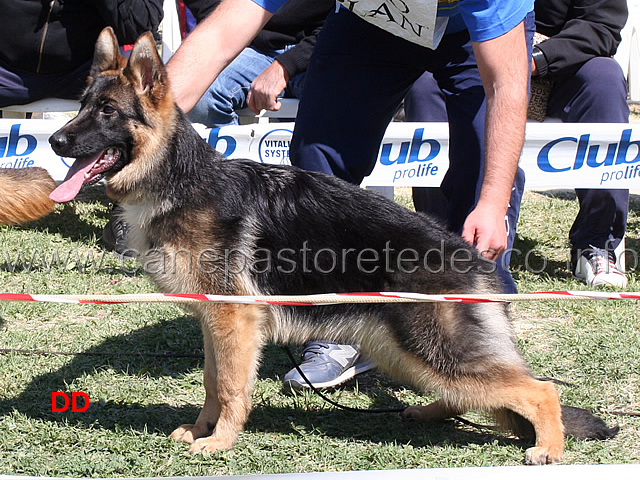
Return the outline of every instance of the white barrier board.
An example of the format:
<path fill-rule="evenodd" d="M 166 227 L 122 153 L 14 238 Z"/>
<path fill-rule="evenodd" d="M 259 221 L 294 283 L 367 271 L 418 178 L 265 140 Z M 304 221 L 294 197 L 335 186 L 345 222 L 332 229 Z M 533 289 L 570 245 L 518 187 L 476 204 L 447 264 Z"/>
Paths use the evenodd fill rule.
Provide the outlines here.
<path fill-rule="evenodd" d="M 273 480 L 432 480 L 537 480 L 543 477 L 547 480 L 600 480 L 604 479 L 619 480 L 637 480 L 640 476 L 640 464 L 619 464 L 617 465 L 556 465 L 538 466 L 470 467 L 421 469 L 355 471 L 277 474 L 197 477 L 173 477 L 139 478 L 134 480 Z M 68 480 L 63 477 L 44 477 L 0 475 L 0 480 Z M 128 478 L 118 480 L 133 480 Z"/>
<path fill-rule="evenodd" d="M 635 188 L 640 187 L 640 124 L 590 124 L 528 123 L 525 143 L 520 163 L 526 175 L 526 187 L 530 189 L 543 188 Z M 392 123 L 387 129 L 374 170 L 362 184 L 380 186 L 439 186 L 448 167 L 448 125 L 444 123 Z M 19 168 L 34 166 L 46 168 L 57 181 L 63 180 L 70 162 L 54 154 L 48 143 L 48 136 L 64 124 L 64 120 L 30 120 L 0 119 L 0 168 Z M 247 158 L 266 163 L 289 164 L 289 146 L 293 129 L 292 122 L 235 126 L 212 130 L 196 124 L 196 129 L 205 140 L 230 158 Z"/>

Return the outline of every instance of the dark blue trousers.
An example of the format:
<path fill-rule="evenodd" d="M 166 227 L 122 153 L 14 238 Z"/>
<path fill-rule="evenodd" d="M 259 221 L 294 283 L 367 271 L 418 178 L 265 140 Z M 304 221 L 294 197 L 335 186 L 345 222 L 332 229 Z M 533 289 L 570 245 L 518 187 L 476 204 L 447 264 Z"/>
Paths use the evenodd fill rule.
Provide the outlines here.
<path fill-rule="evenodd" d="M 629 108 L 627 102 L 627 86 L 621 67 L 612 57 L 596 57 L 587 62 L 572 76 L 555 81 L 549 101 L 547 114 L 551 117 L 560 118 L 563 122 L 586 123 L 629 123 Z M 591 246 L 612 251 L 620 244 L 626 231 L 629 197 L 629 191 L 625 189 L 576 189 L 580 208 L 569 234 L 573 257 L 577 251 L 587 249 Z"/>
<path fill-rule="evenodd" d="M 465 219 L 477 203 L 484 169 L 484 139 L 485 97 L 470 39 L 466 31 L 445 35 L 437 49 L 432 50 L 415 45 L 369 24 L 345 9 L 330 14 L 321 31 L 307 70 L 303 97 L 300 103 L 290 151 L 292 163 L 304 169 L 333 174 L 353 183 L 358 183 L 373 170 L 384 133 L 396 110 L 415 81 L 426 71 L 432 72 L 440 87 L 447 97 L 446 107 L 450 126 L 450 166 L 441 188 L 450 201 L 446 212 L 438 212 L 453 231 L 461 232 Z M 497 267 L 507 291 L 515 292 L 515 285 L 507 269 L 508 261 L 500 260 Z M 527 18 L 528 34 L 532 36 L 534 19 L 532 15 Z M 514 206 L 516 220 L 521 188 Z M 515 219 L 511 226 L 515 233 Z"/>
<path fill-rule="evenodd" d="M 72 72 L 57 74 L 36 74 L 11 68 L 0 63 L 0 108 L 12 105 L 22 105 L 46 98 L 52 97 L 75 100 L 79 99 L 85 87 L 92 61 L 90 60 Z"/>

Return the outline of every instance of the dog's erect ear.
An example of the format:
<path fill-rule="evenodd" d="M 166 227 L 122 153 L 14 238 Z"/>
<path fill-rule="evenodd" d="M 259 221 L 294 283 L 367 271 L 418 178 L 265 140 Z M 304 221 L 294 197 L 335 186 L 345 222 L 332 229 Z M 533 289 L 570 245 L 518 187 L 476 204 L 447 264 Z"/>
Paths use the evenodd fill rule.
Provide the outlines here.
<path fill-rule="evenodd" d="M 154 39 L 151 33 L 147 32 L 138 38 L 130 55 L 128 63 L 123 72 L 127 79 L 132 83 L 138 94 L 146 95 L 157 101 L 164 97 L 167 90 L 167 75 L 162 61 L 157 51 Z"/>
<path fill-rule="evenodd" d="M 111 27 L 106 27 L 101 32 L 96 42 L 93 62 L 90 73 L 91 77 L 94 77 L 100 73 L 109 70 L 117 70 L 119 67 L 119 49 L 117 37 Z"/>

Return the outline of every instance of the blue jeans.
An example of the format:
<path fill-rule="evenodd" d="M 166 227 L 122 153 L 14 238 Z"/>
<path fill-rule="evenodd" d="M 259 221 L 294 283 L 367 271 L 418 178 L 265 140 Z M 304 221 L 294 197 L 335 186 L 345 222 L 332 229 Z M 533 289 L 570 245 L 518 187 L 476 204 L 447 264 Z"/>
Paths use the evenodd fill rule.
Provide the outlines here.
<path fill-rule="evenodd" d="M 304 169 L 328 173 L 357 184 L 372 171 L 386 129 L 402 100 L 413 84 L 425 71 L 431 71 L 448 98 L 446 106 L 450 127 L 450 166 L 441 189 L 449 200 L 448 213 L 444 215 L 451 230 L 461 232 L 465 219 L 475 206 L 479 195 L 484 167 L 484 138 L 485 96 L 468 32 L 461 32 L 445 35 L 436 51 L 420 47 L 373 26 L 344 9 L 330 13 L 319 35 L 306 73 L 305 94 L 300 103 L 290 150 L 292 163 Z M 524 178 L 519 177 L 512 199 L 509 239 L 513 240 Z M 508 270 L 508 259 L 496 263 L 498 272 L 508 293 L 517 289 Z M 526 17 L 527 36 L 533 36 L 533 14 Z"/>
<path fill-rule="evenodd" d="M 208 89 L 188 115 L 191 122 L 200 123 L 212 128 L 238 124 L 238 116 L 235 111 L 247 107 L 247 97 L 252 81 L 272 64 L 274 60 L 284 50 L 263 51 L 248 47 L 243 50 L 238 57 L 225 68 Z M 300 98 L 301 96 L 304 74 L 299 74 L 290 81 L 282 96 Z"/>

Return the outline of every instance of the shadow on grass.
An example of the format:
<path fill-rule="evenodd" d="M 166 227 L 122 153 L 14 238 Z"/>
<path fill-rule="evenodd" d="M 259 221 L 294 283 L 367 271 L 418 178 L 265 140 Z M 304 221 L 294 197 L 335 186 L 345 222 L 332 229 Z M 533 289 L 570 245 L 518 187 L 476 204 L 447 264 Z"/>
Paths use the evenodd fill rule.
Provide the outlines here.
<path fill-rule="evenodd" d="M 166 403 L 148 404 L 91 398 L 89 409 L 81 413 L 52 413 L 51 393 L 57 391 L 69 392 L 67 386 L 76 379 L 93 375 L 106 367 L 123 376 L 132 376 L 136 379 L 169 377 L 178 378 L 203 367 L 201 332 L 194 317 L 183 316 L 146 327 L 129 334 L 112 337 L 86 351 L 70 356 L 70 361 L 61 367 L 33 378 L 20 394 L 12 398 L 0 399 L 0 416 L 19 413 L 29 418 L 82 428 L 97 427 L 113 431 L 133 430 L 143 432 L 151 430 L 168 436 L 180 424 L 194 422 L 199 413 L 204 392 L 190 404 L 176 407 Z M 331 406 L 311 407 L 281 406 L 266 396 L 257 400 L 246 427 L 248 432 L 295 434 L 301 430 L 319 432 L 323 435 L 338 438 L 355 438 L 366 441 L 388 443 L 407 443 L 417 447 L 443 444 L 454 445 L 482 444 L 495 441 L 502 445 L 528 445 L 489 431 L 471 430 L 452 421 L 433 425 L 427 425 L 402 419 L 399 414 L 373 414 L 348 412 Z M 388 389 L 397 386 L 381 375 L 369 373 L 358 377 L 358 390 L 373 399 L 372 408 L 391 408 L 402 407 L 396 398 L 388 393 Z M 291 367 L 288 358 L 281 347 L 268 345 L 258 377 L 278 379 Z M 185 356 L 163 356 L 163 352 L 177 352 Z M 356 380 L 344 384 L 343 389 L 354 388 Z M 155 356 L 143 355 L 150 352 Z"/>
<path fill-rule="evenodd" d="M 53 234 L 57 234 L 72 241 L 85 242 L 94 238 L 101 239 L 103 227 L 108 219 L 111 208 L 111 202 L 104 193 L 104 187 L 96 186 L 82 192 L 75 201 L 62 204 L 57 204 L 54 212 L 40 219 L 14 228 L 26 230 L 40 230 Z M 91 218 L 80 214 L 78 210 L 84 207 L 83 203 L 94 204 L 99 208 L 92 208 Z"/>
<path fill-rule="evenodd" d="M 505 436 L 490 430 L 472 429 L 452 420 L 431 424 L 404 419 L 398 414 L 377 414 L 348 412 L 331 407 L 315 410 L 306 410 L 260 405 L 255 405 L 245 430 L 249 432 L 258 433 L 268 432 L 289 435 L 300 431 L 309 432 L 316 431 L 322 436 L 343 439 L 351 439 L 381 444 L 409 444 L 415 447 L 429 447 L 447 445 L 463 447 L 470 445 L 482 445 L 494 442 L 500 446 L 514 445 L 524 449 L 531 446 L 529 442 Z M 285 416 L 287 422 L 277 421 Z"/>
<path fill-rule="evenodd" d="M 519 272 L 527 272 L 542 276 L 547 276 L 564 280 L 573 278 L 569 268 L 568 261 L 561 261 L 549 258 L 543 254 L 538 247 L 538 243 L 532 239 L 518 234 L 514 242 L 514 251 L 511 258 L 510 269 L 516 280 Z"/>
<path fill-rule="evenodd" d="M 37 273 L 48 272 L 54 269 L 60 269 L 64 271 L 73 270 L 83 273 L 97 273 L 102 272 L 125 277 L 137 277 L 145 275 L 141 264 L 134 260 L 122 257 L 110 251 L 102 240 L 103 229 L 110 216 L 111 202 L 97 187 L 84 194 L 81 200 L 57 205 L 55 212 L 39 220 L 25 224 L 11 227 L 18 230 L 38 232 L 47 235 L 57 235 L 79 244 L 57 243 L 51 248 L 28 247 L 23 249 L 20 244 L 11 249 L 6 249 L 0 257 L 0 271 L 12 273 L 32 272 Z M 48 237 L 47 246 L 52 242 Z"/>
<path fill-rule="evenodd" d="M 640 274 L 640 239 L 635 232 L 640 230 L 640 199 L 640 195 L 631 193 L 629 196 L 629 215 L 625 239 L 626 259 L 626 269 L 628 274 Z M 562 279 L 572 278 L 572 273 L 568 270 L 567 265 L 560 262 L 549 262 L 549 267 L 543 270 L 551 276 Z M 573 190 L 552 190 L 548 191 L 538 191 L 537 193 L 544 196 L 569 202 L 577 202 L 577 196 Z M 520 248 L 523 252 L 536 247 L 535 243 L 528 239 L 521 239 L 516 237 L 515 248 Z M 533 257 L 532 264 L 534 268 L 540 267 L 545 259 Z M 524 268 L 520 261 L 512 261 L 512 269 Z"/>

